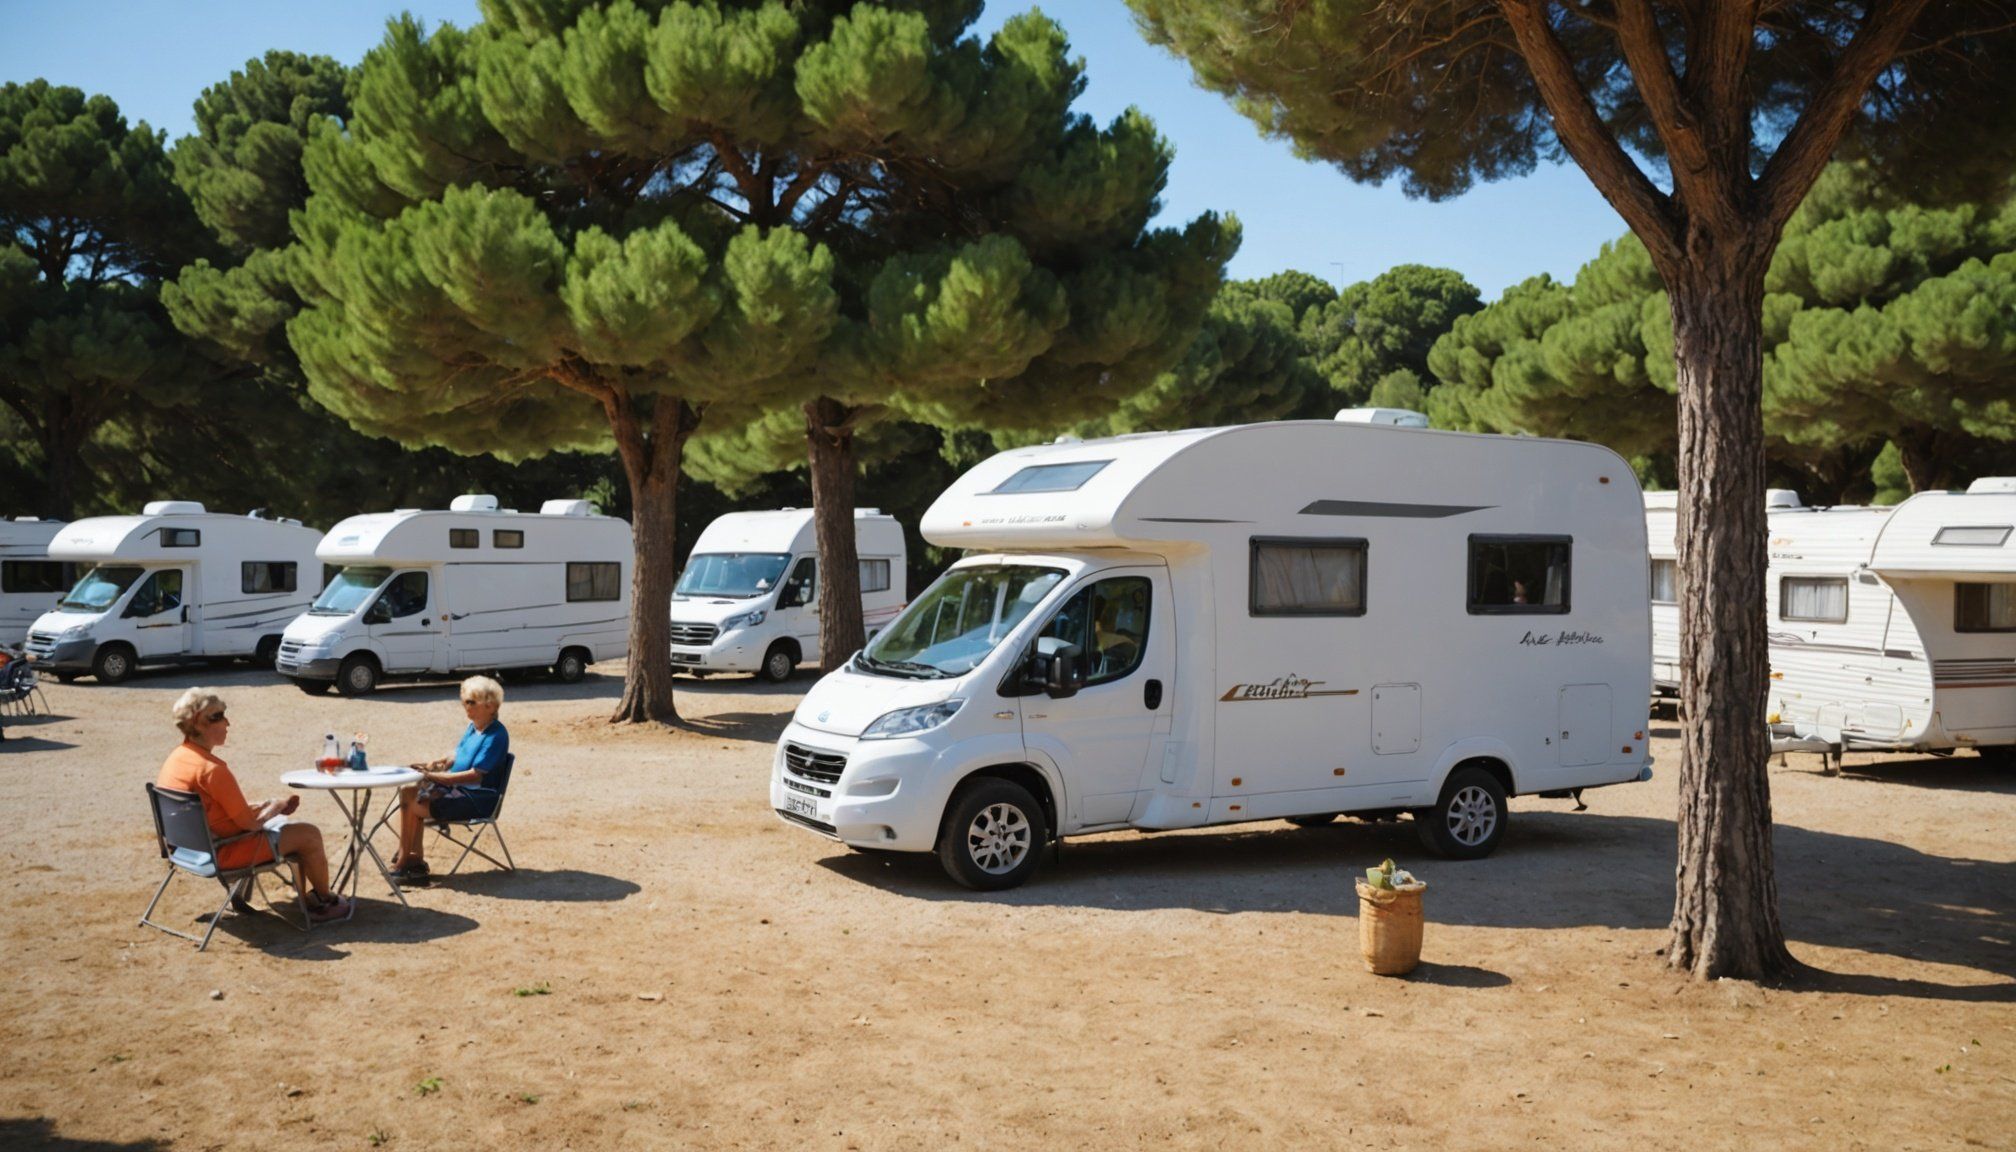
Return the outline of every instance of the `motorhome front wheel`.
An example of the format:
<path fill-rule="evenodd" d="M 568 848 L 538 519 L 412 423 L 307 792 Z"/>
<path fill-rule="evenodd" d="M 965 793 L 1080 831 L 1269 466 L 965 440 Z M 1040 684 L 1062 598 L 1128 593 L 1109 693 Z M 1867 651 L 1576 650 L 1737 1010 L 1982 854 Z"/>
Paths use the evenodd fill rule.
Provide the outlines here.
<path fill-rule="evenodd" d="M 344 661 L 339 670 L 337 680 L 338 691 L 345 696 L 362 696 L 370 694 L 375 688 L 379 677 L 378 667 L 371 659 L 361 656 L 352 656 Z"/>
<path fill-rule="evenodd" d="M 123 682 L 131 676 L 137 663 L 132 649 L 121 643 L 111 643 L 101 646 L 95 656 L 93 664 L 94 676 L 100 684 L 115 685 Z"/>
<path fill-rule="evenodd" d="M 796 669 L 796 656 L 788 646 L 780 643 L 772 646 L 766 655 L 762 668 L 764 678 L 772 682 L 780 683 L 788 680 Z"/>
<path fill-rule="evenodd" d="M 1017 887 L 1036 872 L 1042 848 L 1048 839 L 1048 827 L 1041 807 L 1027 789 L 1011 781 L 995 778 L 971 780 L 954 794 L 941 829 L 938 851 L 942 866 L 953 879 L 969 889 L 995 891 Z"/>
<path fill-rule="evenodd" d="M 1436 805 L 1414 812 L 1423 845 L 1448 859 L 1478 859 L 1490 854 L 1503 834 L 1508 817 L 1505 788 L 1496 776 L 1482 767 L 1460 767 L 1451 774 Z"/>

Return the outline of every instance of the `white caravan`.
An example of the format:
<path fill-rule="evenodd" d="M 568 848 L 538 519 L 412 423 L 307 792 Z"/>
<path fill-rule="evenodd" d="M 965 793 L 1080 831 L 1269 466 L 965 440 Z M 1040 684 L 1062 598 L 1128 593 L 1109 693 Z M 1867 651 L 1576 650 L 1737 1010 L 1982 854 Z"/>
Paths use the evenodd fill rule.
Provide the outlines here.
<path fill-rule="evenodd" d="M 11 520 L 0 519 L 0 646 L 20 647 L 33 621 L 60 601 L 75 581 L 74 565 L 48 558 L 47 545 L 65 525 L 61 521 L 19 518 Z"/>
<path fill-rule="evenodd" d="M 1967 492 L 1921 492 L 1895 507 L 1802 508 L 1780 496 L 1769 513 L 1769 564 L 1766 587 L 1771 667 L 1768 708 L 1776 749 L 1838 753 L 1848 750 L 1946 751 L 1971 747 L 1998 759 L 2016 755 L 2016 478 L 1988 478 L 1974 483 Z M 1671 547 L 1672 527 L 1648 508 L 1648 534 L 1654 545 L 1653 600 L 1661 600 L 1659 549 Z M 1655 647 L 1677 644 L 1677 620 L 1655 603 Z"/>
<path fill-rule="evenodd" d="M 1662 697 L 1677 697 L 1679 686 L 1679 628 L 1677 594 L 1677 535 L 1678 493 L 1673 491 L 1644 492 L 1650 565 L 1649 579 L 1652 620 L 1653 694 Z M 1802 507 L 1797 493 L 1788 489 L 1767 489 L 1766 511 Z"/>
<path fill-rule="evenodd" d="M 324 535 L 316 553 L 325 564 L 340 567 L 315 602 L 286 628 L 275 667 L 310 695 L 325 692 L 332 684 L 345 695 L 368 695 L 382 679 L 445 675 L 461 671 L 548 668 L 563 682 L 578 682 L 590 663 L 627 656 L 633 546 L 628 522 L 596 514 L 585 500 L 547 500 L 537 515 L 499 509 L 494 495 L 455 497 L 449 510 L 406 509 L 348 517 Z"/>
<path fill-rule="evenodd" d="M 714 520 L 700 535 L 676 586 L 671 606 L 671 659 L 675 669 L 703 677 L 716 672 L 754 673 L 774 682 L 788 679 L 798 665 L 821 660 L 816 535 L 812 509 L 789 509 L 728 513 Z M 865 635 L 872 638 L 893 619 L 907 601 L 905 579 L 907 549 L 900 523 L 876 509 L 853 510 Z"/>
<path fill-rule="evenodd" d="M 321 534 L 295 520 L 208 513 L 200 502 L 162 501 L 146 504 L 141 515 L 92 517 L 66 525 L 48 545 L 48 558 L 88 568 L 54 610 L 41 615 L 30 628 L 27 651 L 36 662 L 67 682 L 89 672 L 106 685 L 125 681 L 138 666 L 228 658 L 273 659 L 284 627 L 312 600 L 316 583 L 315 544 Z"/>
<path fill-rule="evenodd" d="M 1508 823 L 1506 799 L 1649 779 L 1646 559 L 1640 490 L 1627 463 L 1600 445 L 1308 420 L 1140 435 L 1005 451 L 964 474 L 926 513 L 921 531 L 935 545 L 971 549 L 856 658 L 815 685 L 778 741 L 769 791 L 780 818 L 859 848 L 936 852 L 952 877 L 976 889 L 1006 888 L 1028 878 L 1047 839 L 1118 828 L 1170 829 L 1282 818 L 1317 824 L 1339 813 L 1414 813 L 1425 842 L 1451 857 L 1476 858 L 1493 850 Z"/>

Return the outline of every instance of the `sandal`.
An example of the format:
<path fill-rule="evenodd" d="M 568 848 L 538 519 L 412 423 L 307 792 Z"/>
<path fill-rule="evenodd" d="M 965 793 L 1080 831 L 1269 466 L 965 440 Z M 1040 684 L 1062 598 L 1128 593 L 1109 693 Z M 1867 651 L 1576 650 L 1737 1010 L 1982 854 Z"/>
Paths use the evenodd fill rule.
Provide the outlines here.
<path fill-rule="evenodd" d="M 310 903 L 308 915 L 311 922 L 321 923 L 348 918 L 352 911 L 352 904 L 348 899 L 341 896 L 332 896 L 320 903 Z"/>

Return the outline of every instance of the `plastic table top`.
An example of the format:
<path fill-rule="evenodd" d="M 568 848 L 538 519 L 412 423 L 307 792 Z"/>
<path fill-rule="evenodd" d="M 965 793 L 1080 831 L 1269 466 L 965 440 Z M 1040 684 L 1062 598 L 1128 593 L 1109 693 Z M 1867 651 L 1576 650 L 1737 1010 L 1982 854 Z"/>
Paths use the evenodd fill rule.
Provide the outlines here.
<path fill-rule="evenodd" d="M 282 773 L 281 782 L 291 788 L 307 790 L 365 790 L 386 787 L 399 787 L 419 782 L 422 778 L 421 773 L 411 768 L 402 766 L 382 766 L 359 771 L 346 768 L 328 772 L 310 768 Z"/>

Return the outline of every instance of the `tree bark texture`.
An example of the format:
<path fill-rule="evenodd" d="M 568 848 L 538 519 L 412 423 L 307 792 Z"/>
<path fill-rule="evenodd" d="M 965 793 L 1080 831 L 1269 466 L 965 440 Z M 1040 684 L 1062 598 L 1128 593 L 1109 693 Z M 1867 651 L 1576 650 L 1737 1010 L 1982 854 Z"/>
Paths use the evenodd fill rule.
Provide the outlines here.
<path fill-rule="evenodd" d="M 1768 772 L 1767 692 L 1769 661 L 1763 591 L 1767 564 L 1761 358 L 1762 282 L 1771 244 L 1760 249 L 1700 258 L 1693 274 L 1670 281 L 1679 391 L 1679 573 L 1682 731 L 1675 904 L 1668 963 L 1701 979 L 1729 976 L 1764 978 L 1788 975 L 1796 965 L 1784 944 L 1777 899 Z"/>
<path fill-rule="evenodd" d="M 854 511 L 856 468 L 854 424 L 858 411 L 823 395 L 805 404 L 810 473 L 818 554 L 821 669 L 834 670 L 865 644 Z M 902 572 L 891 572 L 891 580 L 904 578 Z"/>
<path fill-rule="evenodd" d="M 649 413 L 639 412 L 633 398 L 618 392 L 605 401 L 630 489 L 633 520 L 634 548 L 628 665 L 624 691 L 610 722 L 677 722 L 669 644 L 669 614 L 676 562 L 675 538 L 678 483 L 684 443 L 698 423 L 697 412 L 676 397 L 656 397 Z"/>

